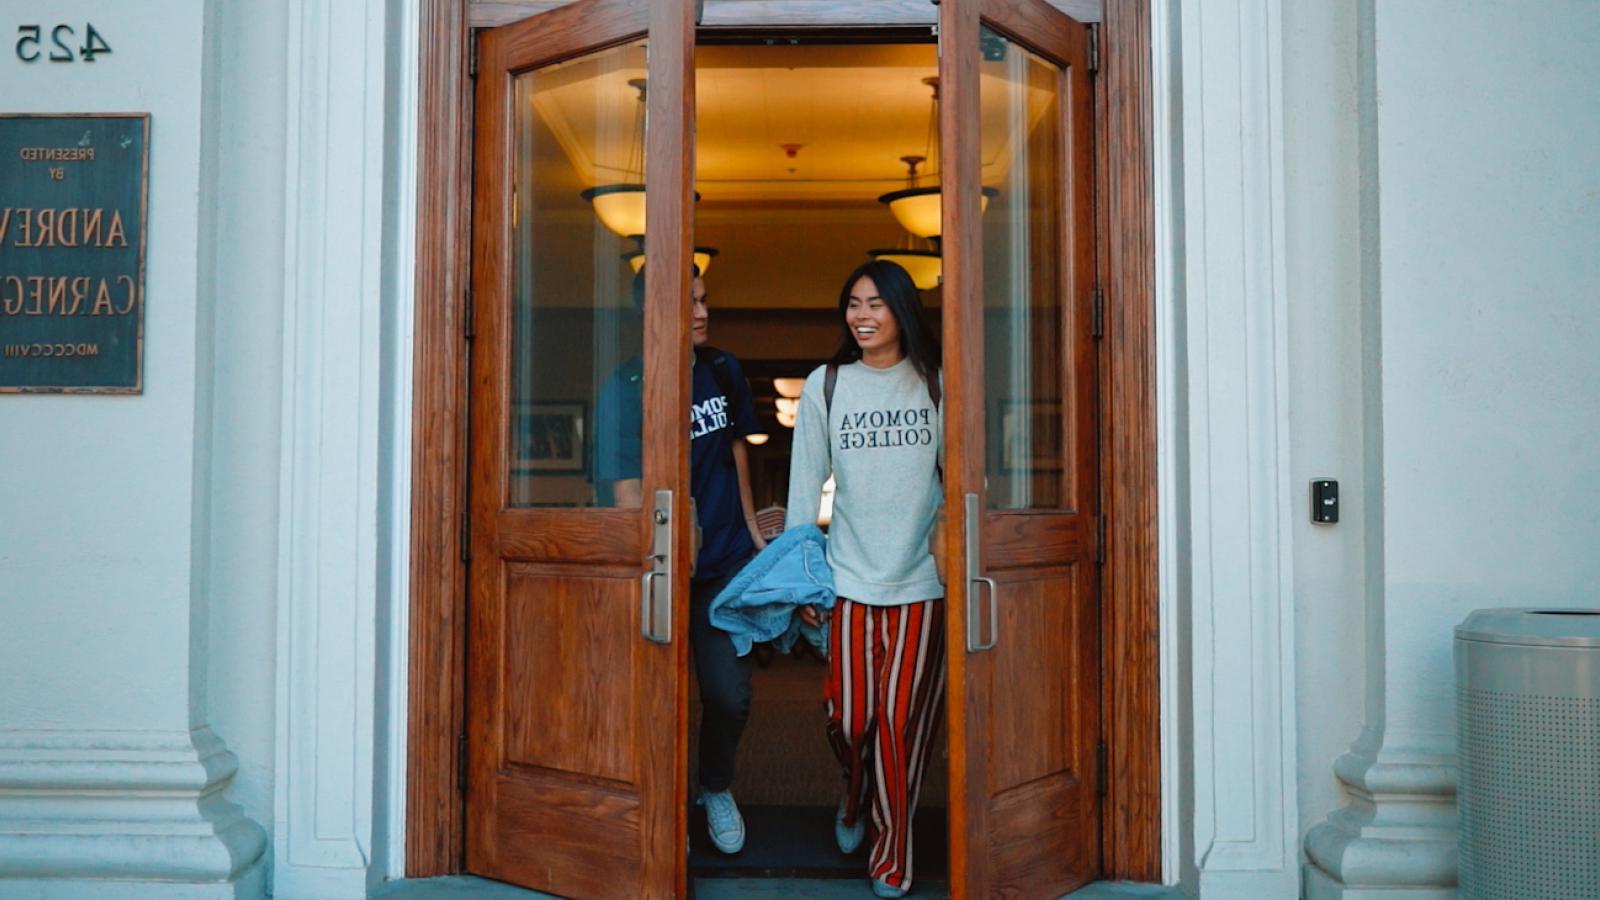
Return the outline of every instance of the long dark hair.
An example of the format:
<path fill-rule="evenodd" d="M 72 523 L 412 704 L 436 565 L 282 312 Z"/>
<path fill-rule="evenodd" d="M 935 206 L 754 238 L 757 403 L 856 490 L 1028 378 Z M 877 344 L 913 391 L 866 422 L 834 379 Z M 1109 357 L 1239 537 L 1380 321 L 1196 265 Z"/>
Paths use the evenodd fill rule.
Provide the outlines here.
<path fill-rule="evenodd" d="M 840 344 L 829 363 L 842 366 L 860 360 L 863 354 L 849 326 L 846 316 L 852 288 L 863 277 L 870 279 L 876 287 L 878 294 L 888 306 L 898 326 L 901 348 L 918 373 L 929 386 L 936 386 L 941 360 L 941 348 L 927 324 L 920 296 L 909 274 L 898 264 L 884 260 L 872 260 L 857 267 L 846 279 L 840 293 L 838 309 L 842 333 Z"/>

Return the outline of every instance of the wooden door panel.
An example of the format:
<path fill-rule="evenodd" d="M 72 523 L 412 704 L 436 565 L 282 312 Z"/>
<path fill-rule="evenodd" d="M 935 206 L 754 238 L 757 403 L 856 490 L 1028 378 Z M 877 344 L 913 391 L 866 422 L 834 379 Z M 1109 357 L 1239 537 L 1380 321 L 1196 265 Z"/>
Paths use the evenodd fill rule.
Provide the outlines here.
<path fill-rule="evenodd" d="M 1092 529 L 1088 517 L 1047 515 L 1029 513 L 1001 514 L 986 515 L 982 524 L 981 545 L 984 551 L 984 563 L 988 573 L 1039 566 L 1060 566 L 1067 562 L 1086 558 L 1092 547 Z"/>
<path fill-rule="evenodd" d="M 1073 764 L 1069 744 L 1072 681 L 1059 650 L 1072 647 L 1074 594 L 1070 570 L 1066 573 L 1031 574 L 1018 578 L 994 575 L 1000 594 L 1000 638 L 991 654 L 989 695 L 992 699 L 990 795 L 997 798 L 1014 788 L 1071 770 Z M 1040 720 L 1039 709 L 1062 710 L 1062 715 Z"/>
<path fill-rule="evenodd" d="M 576 897 L 641 897 L 661 893 L 650 889 L 650 875 L 639 864 L 639 849 L 645 817 L 639 797 L 590 787 L 574 787 L 569 781 L 520 772 L 509 772 L 499 803 L 498 818 L 504 823 L 496 841 L 500 846 L 498 864 L 504 871 L 532 873 L 534 880 L 547 885 L 560 885 L 561 894 Z"/>
<path fill-rule="evenodd" d="M 1078 835 L 1082 824 L 1072 812 L 1081 786 L 1068 772 L 1056 774 L 1018 787 L 995 798 L 988 814 L 990 824 L 988 847 L 995 875 L 993 891 L 984 896 L 1026 898 L 1053 896 L 1056 885 L 1077 883 L 1083 868 L 1094 865 Z M 1058 848 L 1060 852 L 1040 854 L 1040 846 Z"/>
<path fill-rule="evenodd" d="M 631 564 L 637 567 L 645 535 L 642 530 L 638 511 L 589 509 L 559 512 L 539 509 L 501 509 L 496 514 L 496 526 L 499 552 L 504 558 L 584 566 L 615 564 Z"/>
<path fill-rule="evenodd" d="M 508 567 L 506 596 L 505 657 L 508 696 L 538 698 L 538 702 L 519 706 L 524 713 L 509 720 L 503 757 L 505 764 L 561 771 L 626 786 L 638 783 L 639 767 L 635 751 L 640 716 L 631 689 L 641 643 L 637 628 L 615 627 L 636 621 L 639 610 L 639 579 L 636 568 L 598 572 L 586 565 L 581 572 L 519 563 Z M 572 661 L 582 659 L 588 664 L 574 671 Z"/>
<path fill-rule="evenodd" d="M 567 7 L 480 34 L 475 113 L 473 239 L 474 340 L 471 357 L 471 525 L 468 614 L 466 859 L 468 871 L 563 896 L 669 897 L 686 891 L 687 780 L 682 746 L 687 717 L 685 620 L 688 559 L 688 307 L 693 108 L 693 0 L 578 0 Z M 628 323 L 633 274 L 622 256 L 634 238 L 613 232 L 589 204 L 591 182 L 582 184 L 560 142 L 572 125 L 551 98 L 594 112 L 588 126 L 618 136 L 640 162 L 622 181 L 647 185 L 649 243 L 643 327 Z M 622 495 L 593 480 L 600 451 L 639 466 L 608 480 L 636 480 L 652 505 L 611 508 Z M 650 638 L 641 632 L 646 594 L 671 625 L 652 614 Z M 629 81 L 648 76 L 649 116 Z M 629 390 L 628 372 L 650 372 L 641 392 Z"/>
<path fill-rule="evenodd" d="M 1087 29 L 1040 0 L 981 0 L 940 4 L 942 192 L 946 350 L 947 504 L 963 511 L 961 524 L 945 534 L 952 578 L 948 586 L 951 765 L 951 871 L 953 894 L 969 898 L 1060 896 L 1093 879 L 1099 869 L 1099 622 L 1099 364 L 1094 335 L 1093 128 Z M 991 199 L 986 212 L 979 206 L 980 186 Z"/>

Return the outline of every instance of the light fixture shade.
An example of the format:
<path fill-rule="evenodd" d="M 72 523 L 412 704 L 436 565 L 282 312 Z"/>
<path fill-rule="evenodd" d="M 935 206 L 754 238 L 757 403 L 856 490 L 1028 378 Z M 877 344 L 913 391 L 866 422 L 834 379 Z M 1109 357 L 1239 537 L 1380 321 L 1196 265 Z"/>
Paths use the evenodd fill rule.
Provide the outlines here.
<path fill-rule="evenodd" d="M 750 444 L 756 446 L 763 445 L 769 441 L 770 437 L 767 433 L 757 433 L 747 434 L 744 439 Z"/>
<path fill-rule="evenodd" d="M 798 398 L 802 395 L 805 378 L 779 377 L 773 379 L 774 388 L 781 398 Z"/>
<path fill-rule="evenodd" d="M 598 186 L 581 191 L 580 197 L 592 204 L 596 214 L 604 225 L 619 236 L 626 237 L 645 234 L 646 221 L 646 195 L 645 186 L 641 184 L 618 183 Z"/>
<path fill-rule="evenodd" d="M 694 266 L 697 266 L 702 276 L 708 271 L 711 259 L 719 254 L 719 249 L 708 247 L 695 247 L 693 255 Z M 637 273 L 644 267 L 646 258 L 644 251 L 633 251 L 623 255 L 630 265 L 633 272 Z"/>
<path fill-rule="evenodd" d="M 789 413 L 779 410 L 776 415 L 778 422 L 786 428 L 794 428 L 796 419 L 794 413 Z"/>
<path fill-rule="evenodd" d="M 903 228 L 920 238 L 931 238 L 942 231 L 940 187 L 933 186 L 896 191 L 878 197 L 880 202 L 886 203 Z"/>
<path fill-rule="evenodd" d="M 893 215 L 905 229 L 918 237 L 928 239 L 939 236 L 942 230 L 942 209 L 940 187 L 936 185 L 899 190 L 882 195 L 877 200 L 888 205 Z M 983 187 L 980 196 L 980 213 L 985 210 L 990 199 L 1000 194 L 996 188 Z"/>
<path fill-rule="evenodd" d="M 942 278 L 942 258 L 936 251 L 907 249 L 905 250 L 871 250 L 867 252 L 872 259 L 892 262 L 904 268 L 910 276 L 916 288 L 920 290 L 929 290 L 939 285 Z"/>
<path fill-rule="evenodd" d="M 793 398 L 781 397 L 775 398 L 775 404 L 776 408 L 780 414 L 786 414 L 792 417 L 797 415 L 798 407 L 798 400 Z"/>
<path fill-rule="evenodd" d="M 591 187 L 579 193 L 582 199 L 591 203 L 596 214 L 607 228 L 622 237 L 631 237 L 642 240 L 646 232 L 646 187 L 641 183 L 615 183 Z M 695 192 L 692 197 L 696 203 L 700 200 L 699 192 Z"/>

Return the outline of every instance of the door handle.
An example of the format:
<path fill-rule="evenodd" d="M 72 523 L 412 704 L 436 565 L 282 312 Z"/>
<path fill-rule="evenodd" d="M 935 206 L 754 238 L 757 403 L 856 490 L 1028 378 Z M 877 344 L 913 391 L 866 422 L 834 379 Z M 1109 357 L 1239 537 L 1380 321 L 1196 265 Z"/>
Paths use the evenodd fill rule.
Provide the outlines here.
<path fill-rule="evenodd" d="M 672 606 L 671 602 L 672 578 L 672 490 L 664 489 L 655 491 L 651 521 L 653 551 L 649 559 L 649 568 L 641 577 L 641 634 L 646 640 L 669 645 L 672 639 Z M 664 602 L 657 596 L 658 578 L 664 578 L 667 586 Z"/>
<path fill-rule="evenodd" d="M 999 641 L 999 617 L 998 604 L 1000 595 L 996 581 L 981 574 L 980 556 L 981 542 L 981 512 L 978 493 L 967 493 L 964 497 L 965 516 L 966 608 L 966 637 L 967 651 L 976 653 L 993 649 Z M 984 641 L 981 627 L 982 617 L 979 613 L 983 592 L 981 586 L 987 586 L 989 599 L 988 614 L 988 640 Z"/>

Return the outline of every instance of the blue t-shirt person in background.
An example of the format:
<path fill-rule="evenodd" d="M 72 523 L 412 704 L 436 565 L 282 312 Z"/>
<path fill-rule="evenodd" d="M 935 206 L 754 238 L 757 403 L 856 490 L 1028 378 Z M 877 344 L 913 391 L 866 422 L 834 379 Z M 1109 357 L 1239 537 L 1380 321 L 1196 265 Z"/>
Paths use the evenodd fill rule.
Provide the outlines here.
<path fill-rule="evenodd" d="M 745 828 L 731 792 L 737 746 L 748 716 L 751 693 L 748 659 L 738 657 L 730 637 L 709 624 L 709 603 L 764 543 L 756 528 L 745 437 L 759 430 L 749 386 L 735 357 L 709 346 L 709 315 L 706 286 L 697 268 L 691 286 L 693 355 L 690 427 L 690 484 L 701 530 L 701 545 L 691 583 L 691 642 L 703 707 L 699 748 L 700 803 L 706 807 L 708 830 L 713 844 L 724 853 L 736 853 L 743 848 Z M 638 506 L 642 504 L 642 403 L 644 374 L 641 360 L 636 356 L 620 366 L 603 387 L 596 408 L 595 488 L 601 505 Z M 632 284 L 635 306 L 643 306 L 644 280 L 642 269 Z"/>

